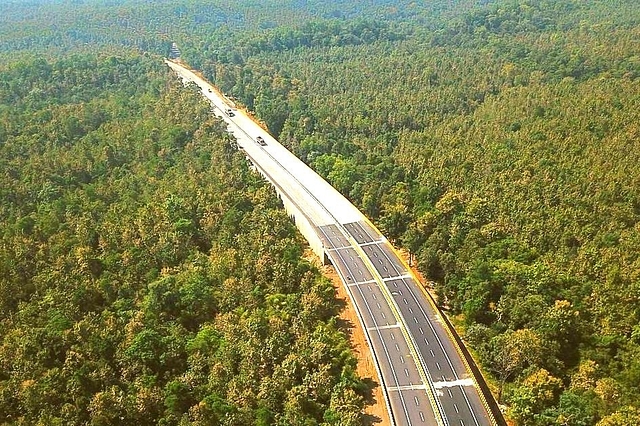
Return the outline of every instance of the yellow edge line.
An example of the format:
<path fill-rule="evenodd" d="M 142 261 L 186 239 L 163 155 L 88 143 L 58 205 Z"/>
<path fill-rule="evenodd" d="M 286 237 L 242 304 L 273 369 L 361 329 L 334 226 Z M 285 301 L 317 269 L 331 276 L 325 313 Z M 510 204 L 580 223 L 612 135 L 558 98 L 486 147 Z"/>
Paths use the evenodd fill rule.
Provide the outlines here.
<path fill-rule="evenodd" d="M 427 385 L 428 390 L 427 393 L 435 412 L 440 412 L 435 401 L 435 397 L 431 389 L 431 383 L 427 378 L 412 340 L 407 331 L 402 317 L 397 311 L 395 304 L 388 293 L 388 289 L 381 277 L 375 268 L 371 269 L 370 261 L 365 263 L 372 275 L 376 276 L 376 280 L 383 290 L 382 292 L 397 320 L 403 324 L 401 329 L 410 350 L 416 362 L 420 376 Z M 456 350 L 461 358 L 467 370 L 470 374 L 483 404 L 494 425 L 498 426 L 492 411 L 489 407 L 484 394 L 480 389 L 476 378 L 458 344 L 447 322 L 443 322 Z M 420 281 L 393 245 L 390 242 L 389 245 L 408 272 L 411 277 L 419 284 L 418 286 L 438 315 L 442 315 L 436 305 L 431 295 L 425 290 Z M 211 89 L 216 91 L 220 98 L 227 99 L 215 86 L 209 83 L 202 77 L 198 76 L 196 72 L 189 67 L 168 59 L 164 61 L 174 63 L 192 73 L 207 83 Z M 349 238 L 363 257 L 363 260 L 368 259 L 365 253 L 353 238 L 349 234 Z M 383 235 L 377 227 L 364 215 L 362 215 L 368 224 L 381 235 Z M 445 425 L 440 417 L 441 424 Z"/>
<path fill-rule="evenodd" d="M 444 327 L 450 338 L 455 349 L 462 360 L 463 364 L 473 380 L 474 386 L 477 390 L 482 403 L 489 416 L 491 421 L 494 426 L 498 426 L 498 424 L 492 410 L 491 410 L 484 394 L 480 388 L 476 377 L 461 349 L 452 331 L 448 321 L 442 321 Z M 389 245 L 395 254 L 407 270 L 409 274 L 415 281 L 418 285 L 416 286 L 419 288 L 435 311 L 437 315 L 441 316 L 443 315 L 437 306 L 431 294 L 427 292 L 419 279 L 394 246 L 389 241 Z M 381 235 L 383 235 L 377 227 L 364 215 L 366 223 Z"/>
<path fill-rule="evenodd" d="M 192 69 L 185 64 L 177 63 L 169 59 L 165 59 L 165 63 L 171 63 L 191 73 L 196 77 L 205 82 L 208 88 L 212 89 L 227 106 L 230 106 L 226 101 L 228 98 L 218 90 L 218 88 L 202 77 Z M 382 372 L 378 361 L 374 351 L 372 342 L 361 314 L 359 312 L 357 315 L 365 337 L 366 342 L 369 347 L 377 373 L 380 377 L 381 382 L 385 382 L 382 378 Z M 391 409 L 391 405 L 387 389 L 383 389 L 383 394 L 390 421 L 395 424 L 394 418 Z M 356 312 L 358 312 L 355 301 L 347 282 L 342 280 L 346 292 Z M 246 109 L 242 108 L 242 112 L 255 123 L 264 128 L 263 124 L 258 122 L 254 116 L 247 113 Z M 232 107 L 238 109 L 236 105 Z M 370 267 L 365 263 L 368 269 Z M 395 310 L 393 315 L 396 315 Z M 354 245 L 359 248 L 357 244 Z M 258 168 L 260 167 L 256 164 Z M 384 296 L 386 296 L 383 291 Z"/>
<path fill-rule="evenodd" d="M 443 414 L 438 407 L 432 389 L 432 382 L 427 377 L 417 352 L 413 344 L 413 341 L 408 333 L 404 319 L 397 310 L 395 304 L 390 295 L 388 289 L 378 271 L 371 265 L 371 261 L 359 245 L 351 235 L 347 233 L 348 238 L 362 258 L 363 262 L 378 283 L 382 293 L 391 309 L 397 321 L 402 325 L 401 330 L 404 336 L 412 356 L 415 360 L 416 366 L 421 378 L 425 384 L 426 392 L 432 406 L 438 425 L 445 426 L 444 420 L 442 418 Z"/>

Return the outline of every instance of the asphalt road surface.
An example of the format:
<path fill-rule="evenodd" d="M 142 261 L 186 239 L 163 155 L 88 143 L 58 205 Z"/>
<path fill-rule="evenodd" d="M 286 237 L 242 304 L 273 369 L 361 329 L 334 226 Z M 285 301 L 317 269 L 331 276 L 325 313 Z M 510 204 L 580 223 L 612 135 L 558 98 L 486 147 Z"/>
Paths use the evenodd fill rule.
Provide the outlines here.
<path fill-rule="evenodd" d="M 395 421 L 397 425 L 438 425 L 436 412 L 427 392 L 427 387 L 419 373 L 419 362 L 411 352 L 401 324 L 397 319 L 380 286 L 361 257 L 337 225 L 327 225 L 317 229 L 326 245 L 329 257 L 343 279 L 353 303 L 361 313 L 361 318 L 380 369 L 387 392 L 389 405 Z"/>
<path fill-rule="evenodd" d="M 240 147 L 263 175 L 272 183 L 283 197 L 287 197 L 313 226 L 325 253 L 337 270 L 355 307 L 374 358 L 392 422 L 397 425 L 429 425 L 480 426 L 497 424 L 483 402 L 481 394 L 459 351 L 440 315 L 427 295 L 387 241 L 354 206 L 318 175 L 280 144 L 243 111 L 235 109 L 231 101 L 218 93 L 209 83 L 180 65 L 167 61 L 168 65 L 186 81 L 191 81 L 199 86 L 204 96 L 211 102 L 213 112 L 227 123 L 229 132 L 233 133 Z"/>
<path fill-rule="evenodd" d="M 366 256 L 382 279 L 405 323 L 420 359 L 421 364 L 435 391 L 437 405 L 444 415 L 445 420 L 451 425 L 480 425 L 491 424 L 491 419 L 484 406 L 474 382 L 455 346 L 440 315 L 434 308 L 423 291 L 385 238 L 365 222 L 355 222 L 344 226 L 362 248 Z"/>

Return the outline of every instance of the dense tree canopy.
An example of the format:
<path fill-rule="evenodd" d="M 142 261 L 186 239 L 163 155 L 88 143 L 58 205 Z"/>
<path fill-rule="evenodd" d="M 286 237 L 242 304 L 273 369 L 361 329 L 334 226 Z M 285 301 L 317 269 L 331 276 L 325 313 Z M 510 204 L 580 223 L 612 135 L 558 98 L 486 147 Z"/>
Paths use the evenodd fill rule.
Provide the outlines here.
<path fill-rule="evenodd" d="M 0 120 L 2 131 L 0 158 L 0 424 L 161 424 L 236 425 L 259 424 L 358 424 L 363 403 L 362 384 L 354 372 L 354 361 L 345 336 L 334 323 L 337 306 L 331 285 L 302 256 L 303 245 L 271 189 L 249 166 L 197 93 L 182 87 L 157 58 L 73 56 L 52 63 L 40 59 L 13 63 L 0 70 Z"/>
<path fill-rule="evenodd" d="M 352 44 L 347 36 L 336 39 L 334 45 L 299 46 L 297 31 L 309 31 L 304 25 L 288 33 L 294 44 L 290 48 L 270 31 L 239 36 L 238 46 L 262 46 L 261 53 L 249 48 L 227 49 L 225 57 L 185 50 L 217 83 L 257 112 L 280 138 L 375 220 L 391 238 L 413 252 L 422 271 L 434 281 L 442 305 L 463 319 L 468 339 L 489 372 L 496 377 L 503 401 L 510 405 L 513 419 L 522 424 L 571 424 L 574 417 L 585 425 L 634 417 L 628 407 L 638 407 L 636 363 L 640 289 L 640 151 L 639 32 L 640 11 L 634 2 L 622 1 L 610 6 L 593 2 L 528 1 L 523 3 L 503 2 L 443 21 L 440 27 L 389 23 L 379 37 Z M 593 384 L 580 389 L 572 388 L 571 378 L 585 362 L 595 364 Z M 341 31 L 355 35 L 354 22 L 345 21 Z"/>
<path fill-rule="evenodd" d="M 110 344 L 86 337 L 99 364 L 87 368 L 93 380 L 103 380 L 96 367 L 124 373 L 122 382 L 105 381 L 79 392 L 92 395 L 82 415 L 126 411 L 135 389 L 169 423 L 184 413 L 193 421 L 205 416 L 193 407 L 207 407 L 209 418 L 251 419 L 250 423 L 303 422 L 297 414 L 330 422 L 350 418 L 359 402 L 355 393 L 323 391 L 306 400 L 310 378 L 293 380 L 281 369 L 311 374 L 332 389 L 358 387 L 349 369 L 310 370 L 315 351 L 306 350 L 315 335 L 324 344 L 337 336 L 329 319 L 334 308 L 325 286 L 299 258 L 300 244 L 275 244 L 292 236 L 260 225 L 279 215 L 258 202 L 275 207 L 268 190 L 240 164 L 228 140 L 192 99 L 179 112 L 193 107 L 205 124 L 183 123 L 163 96 L 165 76 L 150 79 L 142 60 L 120 55 L 107 59 L 69 54 L 90 49 L 118 53 L 130 47 L 166 56 L 174 40 L 187 61 L 257 114 L 281 140 L 365 211 L 388 236 L 411 252 L 421 270 L 434 282 L 440 305 L 455 318 L 518 425 L 636 425 L 640 408 L 640 302 L 640 9 L 636 0 L 608 2 L 568 0 L 350 1 L 134 1 L 126 2 L 34 2 L 35 8 L 9 2 L 0 6 L 0 54 L 11 59 L 0 81 L 0 157 L 3 234 L 1 278 L 7 357 L 15 360 L 20 339 L 50 339 L 45 351 L 33 343 L 20 348 L 49 361 L 16 370 L 38 371 L 38 380 L 25 374 L 17 383 L 2 365 L 0 397 L 17 414 L 24 403 L 79 406 L 43 389 L 45 384 L 69 383 L 60 364 L 85 306 L 93 324 L 108 323 Z M 287 331 L 297 315 L 327 324 L 293 344 Z M 267 339 L 276 363 L 260 371 L 264 355 L 242 345 L 252 338 Z M 241 384 L 225 381 L 239 371 L 231 362 L 240 353 L 253 361 Z M 243 179 L 204 166 L 212 158 L 228 158 Z M 214 133 L 218 150 L 203 154 L 193 140 Z M 57 61 L 21 59 L 26 49 L 63 57 Z M 254 263 L 278 284 L 271 288 L 260 274 L 244 276 Z M 341 349 L 326 356 L 344 367 L 351 363 Z M 220 372 L 221 382 L 197 382 L 212 371 Z M 54 305 L 61 293 L 75 310 Z M 298 362 L 276 351 L 292 346 Z M 84 276 L 92 283 L 81 285 L 82 304 L 74 289 Z M 272 391 L 281 380 L 291 384 L 283 394 Z M 142 117 L 144 125 L 120 123 Z M 250 378 L 267 377 L 257 388 Z M 226 289 L 209 295 L 207 287 Z"/>

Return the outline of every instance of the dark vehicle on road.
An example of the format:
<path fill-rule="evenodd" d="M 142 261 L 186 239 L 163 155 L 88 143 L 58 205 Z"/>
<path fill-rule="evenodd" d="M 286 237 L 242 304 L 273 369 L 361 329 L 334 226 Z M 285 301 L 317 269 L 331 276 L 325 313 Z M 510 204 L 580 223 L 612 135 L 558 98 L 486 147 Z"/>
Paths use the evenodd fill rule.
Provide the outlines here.
<path fill-rule="evenodd" d="M 256 141 L 259 145 L 264 146 L 268 145 L 267 144 L 264 139 L 260 136 L 259 135 L 256 139 Z"/>
<path fill-rule="evenodd" d="M 227 116 L 231 117 L 235 116 L 235 115 L 232 109 L 230 108 L 228 108 L 224 111 L 226 112 Z"/>

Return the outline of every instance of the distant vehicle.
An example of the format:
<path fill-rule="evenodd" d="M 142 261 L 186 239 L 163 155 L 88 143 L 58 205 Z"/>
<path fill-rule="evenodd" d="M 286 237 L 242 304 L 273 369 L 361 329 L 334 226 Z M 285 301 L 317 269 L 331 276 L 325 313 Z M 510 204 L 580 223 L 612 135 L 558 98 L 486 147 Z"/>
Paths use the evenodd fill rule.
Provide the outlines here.
<path fill-rule="evenodd" d="M 225 111 L 228 116 L 231 117 L 235 116 L 235 115 L 232 109 L 231 108 L 227 108 Z"/>
<path fill-rule="evenodd" d="M 212 91 L 211 87 L 210 89 L 209 87 L 208 92 L 211 93 Z"/>
<path fill-rule="evenodd" d="M 267 144 L 261 136 L 258 136 L 256 139 L 256 141 L 259 145 L 264 146 L 268 145 Z"/>

